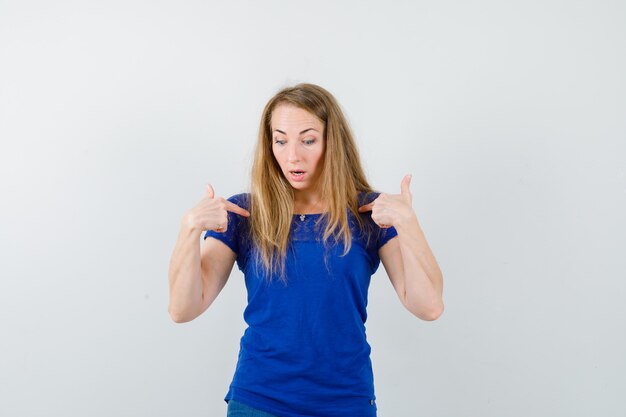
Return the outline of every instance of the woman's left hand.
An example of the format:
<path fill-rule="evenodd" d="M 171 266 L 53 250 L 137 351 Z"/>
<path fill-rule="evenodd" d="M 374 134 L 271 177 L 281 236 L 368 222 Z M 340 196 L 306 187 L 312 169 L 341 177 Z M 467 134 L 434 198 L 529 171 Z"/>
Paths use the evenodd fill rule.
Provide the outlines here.
<path fill-rule="evenodd" d="M 409 188 L 412 175 L 406 174 L 401 183 L 401 194 L 388 194 L 382 193 L 370 203 L 359 207 L 358 211 L 361 212 L 371 211 L 372 220 L 381 228 L 388 228 L 392 226 L 396 227 L 409 221 L 417 218 L 412 207 L 412 196 Z"/>

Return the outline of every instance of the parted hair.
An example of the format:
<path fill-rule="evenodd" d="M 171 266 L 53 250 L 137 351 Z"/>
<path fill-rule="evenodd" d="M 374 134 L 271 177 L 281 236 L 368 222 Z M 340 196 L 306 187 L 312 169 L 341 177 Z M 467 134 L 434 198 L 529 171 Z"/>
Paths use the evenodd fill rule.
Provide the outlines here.
<path fill-rule="evenodd" d="M 268 101 L 262 113 L 251 173 L 250 200 L 250 235 L 256 248 L 256 263 L 263 265 L 269 279 L 277 273 L 282 281 L 286 282 L 284 274 L 285 260 L 289 244 L 289 236 L 294 210 L 294 194 L 292 186 L 284 175 L 272 152 L 272 137 L 271 120 L 274 109 L 281 104 L 292 105 L 307 111 L 324 123 L 324 151 L 320 161 L 322 170 L 318 185 L 321 201 L 327 203 L 327 210 L 319 220 L 327 220 L 323 235 L 324 245 L 331 236 L 344 243 L 343 257 L 349 252 L 352 242 L 346 207 L 353 213 L 361 229 L 364 229 L 364 223 L 358 212 L 358 194 L 362 192 L 369 193 L 373 191 L 367 180 L 362 167 L 357 147 L 348 122 L 337 101 L 331 93 L 318 85 L 307 83 L 301 83 L 294 86 L 283 88 Z"/>

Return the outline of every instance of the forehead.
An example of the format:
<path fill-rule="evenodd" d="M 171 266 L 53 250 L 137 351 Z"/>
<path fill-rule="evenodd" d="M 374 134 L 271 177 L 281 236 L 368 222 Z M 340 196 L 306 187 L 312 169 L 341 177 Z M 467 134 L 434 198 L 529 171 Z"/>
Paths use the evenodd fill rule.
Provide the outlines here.
<path fill-rule="evenodd" d="M 274 108 L 271 118 L 271 128 L 283 130 L 283 131 L 302 128 L 298 132 L 305 128 L 313 127 L 318 129 L 323 129 L 324 123 L 314 115 L 306 110 L 289 104 L 281 104 Z"/>

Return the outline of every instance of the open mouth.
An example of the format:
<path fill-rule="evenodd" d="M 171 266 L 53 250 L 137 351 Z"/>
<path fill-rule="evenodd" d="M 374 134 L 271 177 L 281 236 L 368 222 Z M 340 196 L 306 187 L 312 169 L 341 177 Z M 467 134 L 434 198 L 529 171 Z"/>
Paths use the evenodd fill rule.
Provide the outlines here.
<path fill-rule="evenodd" d="M 296 170 L 292 171 L 289 171 L 290 173 L 291 180 L 294 181 L 299 182 L 304 181 L 306 175 L 306 171 Z"/>

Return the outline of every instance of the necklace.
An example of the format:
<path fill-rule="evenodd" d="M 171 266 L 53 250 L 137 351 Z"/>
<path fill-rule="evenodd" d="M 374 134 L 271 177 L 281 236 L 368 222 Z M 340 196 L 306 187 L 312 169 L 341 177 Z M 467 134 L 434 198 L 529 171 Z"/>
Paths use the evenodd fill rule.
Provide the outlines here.
<path fill-rule="evenodd" d="M 319 206 L 320 202 L 319 201 L 309 210 L 302 210 L 305 211 L 314 211 L 315 208 Z M 300 214 L 299 217 L 301 221 L 304 221 L 306 219 L 306 215 L 304 214 Z"/>

